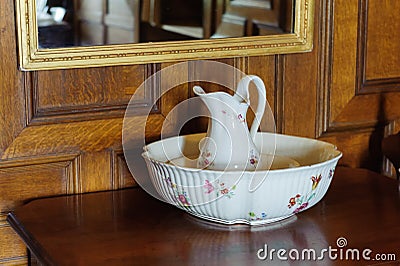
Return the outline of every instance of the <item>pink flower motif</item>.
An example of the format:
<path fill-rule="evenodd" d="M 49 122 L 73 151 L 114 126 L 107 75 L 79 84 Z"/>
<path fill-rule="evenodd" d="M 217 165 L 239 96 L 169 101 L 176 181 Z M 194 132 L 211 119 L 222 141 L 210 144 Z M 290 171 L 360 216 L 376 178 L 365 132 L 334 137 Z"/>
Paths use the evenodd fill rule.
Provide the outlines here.
<path fill-rule="evenodd" d="M 329 178 L 332 178 L 334 173 L 334 169 L 330 169 L 329 174 Z"/>
<path fill-rule="evenodd" d="M 212 184 L 207 180 L 205 180 L 205 182 L 204 187 L 206 191 L 204 192 L 208 194 L 210 194 L 213 190 L 214 192 L 214 188 Z"/>
<path fill-rule="evenodd" d="M 190 205 L 186 198 L 183 194 L 179 194 L 178 197 L 179 201 L 185 206 L 189 206 Z"/>
<path fill-rule="evenodd" d="M 303 210 L 308 206 L 308 202 L 306 202 L 304 203 L 297 208 L 295 209 L 293 213 L 297 214 L 298 213 Z"/>
<path fill-rule="evenodd" d="M 256 155 L 254 150 L 252 149 L 250 152 L 249 157 L 249 161 L 252 166 L 256 167 L 256 166 L 258 162 L 258 156 Z"/>
<path fill-rule="evenodd" d="M 172 182 L 171 177 L 167 177 L 166 179 L 165 177 L 165 180 L 169 187 L 170 186 L 172 189 L 174 186 Z"/>
<path fill-rule="evenodd" d="M 239 114 L 238 117 L 239 121 L 241 122 L 245 122 L 245 118 L 241 115 L 243 114 Z"/>

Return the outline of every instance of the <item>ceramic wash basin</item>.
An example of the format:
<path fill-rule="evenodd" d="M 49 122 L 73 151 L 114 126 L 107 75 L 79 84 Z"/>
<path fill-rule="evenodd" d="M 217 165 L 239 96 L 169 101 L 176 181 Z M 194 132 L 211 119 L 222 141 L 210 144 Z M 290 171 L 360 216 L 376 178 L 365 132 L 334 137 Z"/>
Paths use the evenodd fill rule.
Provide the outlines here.
<path fill-rule="evenodd" d="M 329 143 L 312 139 L 269 133 L 257 133 L 254 142 L 257 148 L 262 151 L 274 151 L 274 155 L 269 153 L 268 158 L 276 158 L 277 164 L 273 163 L 271 169 L 263 169 L 255 171 L 212 170 L 196 168 L 199 141 L 204 138 L 205 134 L 195 134 L 169 138 L 154 142 L 145 146 L 142 155 L 146 162 L 151 180 L 161 199 L 195 216 L 208 220 L 225 224 L 242 224 L 257 225 L 275 222 L 292 216 L 308 209 L 320 201 L 326 193 L 333 178 L 336 165 L 342 154 L 335 146 Z"/>

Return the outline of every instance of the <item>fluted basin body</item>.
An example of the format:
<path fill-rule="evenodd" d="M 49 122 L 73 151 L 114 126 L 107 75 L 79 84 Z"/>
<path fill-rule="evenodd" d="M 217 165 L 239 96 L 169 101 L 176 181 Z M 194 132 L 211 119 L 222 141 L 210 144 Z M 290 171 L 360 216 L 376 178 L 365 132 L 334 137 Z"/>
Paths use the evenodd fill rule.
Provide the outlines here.
<path fill-rule="evenodd" d="M 163 200 L 196 216 L 205 219 L 226 224 L 244 223 L 251 225 L 270 223 L 287 218 L 311 207 L 320 201 L 326 193 L 333 178 L 336 165 L 342 154 L 332 144 L 312 139 L 269 133 L 256 133 L 255 144 L 261 151 L 275 151 L 276 158 L 284 158 L 283 166 L 288 159 L 299 163 L 283 168 L 279 161 L 276 168 L 272 163 L 272 168 L 258 171 L 222 171 L 197 169 L 195 161 L 198 155 L 198 144 L 205 134 L 197 134 L 168 138 L 145 146 L 143 156 L 146 162 L 151 180 L 157 192 Z M 183 154 L 188 158 L 182 158 Z"/>

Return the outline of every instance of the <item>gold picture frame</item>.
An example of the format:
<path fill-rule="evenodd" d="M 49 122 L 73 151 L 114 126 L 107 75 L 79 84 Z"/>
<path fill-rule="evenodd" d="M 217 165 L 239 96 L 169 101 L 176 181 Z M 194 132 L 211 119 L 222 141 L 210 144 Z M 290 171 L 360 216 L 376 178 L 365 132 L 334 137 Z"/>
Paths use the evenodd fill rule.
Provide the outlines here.
<path fill-rule="evenodd" d="M 198 40 L 190 41 L 176 41 L 109 45 L 43 49 L 38 48 L 38 32 L 35 0 L 16 0 L 16 11 L 19 57 L 19 68 L 24 71 L 93 67 L 140 64 L 188 60 L 251 56 L 262 55 L 295 53 L 312 51 L 313 42 L 313 28 L 314 0 L 296 0 L 295 5 L 293 33 L 287 33 L 275 35 Z"/>

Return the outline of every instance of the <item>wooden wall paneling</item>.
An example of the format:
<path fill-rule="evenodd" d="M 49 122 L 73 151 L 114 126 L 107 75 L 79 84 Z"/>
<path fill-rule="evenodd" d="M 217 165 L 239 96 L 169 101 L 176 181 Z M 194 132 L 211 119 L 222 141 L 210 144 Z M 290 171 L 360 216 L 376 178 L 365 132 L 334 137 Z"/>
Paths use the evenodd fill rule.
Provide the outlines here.
<path fill-rule="evenodd" d="M 161 106 L 160 112 L 163 117 L 170 115 L 171 110 L 179 104 L 189 98 L 195 96 L 191 89 L 195 85 L 201 85 L 207 92 L 225 90 L 221 85 L 210 82 L 218 76 L 222 74 L 212 67 L 208 64 L 197 61 L 195 62 L 189 62 L 179 73 L 175 73 L 167 77 L 164 74 L 160 75 L 160 80 L 156 81 L 160 83 L 164 90 L 168 92 L 160 98 Z M 241 57 L 230 59 L 215 60 L 216 64 L 221 63 L 232 67 L 232 75 L 235 69 L 247 74 L 254 74 L 258 75 L 266 82 L 267 92 L 267 96 L 272 109 L 274 110 L 275 94 L 275 82 L 274 78 L 275 68 L 275 62 L 274 56 L 269 57 L 255 58 Z M 182 134 L 187 134 L 197 132 L 205 132 L 207 128 L 207 119 L 203 118 L 199 118 L 189 122 L 184 126 Z M 220 81 L 225 81 L 229 88 L 235 90 L 240 77 L 235 75 L 232 76 L 225 74 L 229 79 L 226 80 L 220 79 Z M 179 117 L 169 117 L 169 123 L 175 127 L 176 122 L 179 121 Z M 161 64 L 161 71 L 171 65 L 172 64 Z M 178 112 L 177 114 L 187 113 L 189 112 Z"/>
<path fill-rule="evenodd" d="M 126 151 L 131 155 L 126 158 L 126 160 L 132 160 L 132 158 L 140 160 L 143 166 L 145 162 L 141 158 L 141 154 L 143 151 L 143 146 L 145 145 L 145 141 L 150 142 L 159 139 L 160 134 L 163 124 L 165 117 L 161 114 L 153 114 L 147 117 L 145 116 L 134 116 L 129 119 L 125 120 L 124 125 L 124 129 L 125 133 L 124 135 L 123 144 L 125 148 L 130 148 Z M 115 154 L 119 152 L 117 151 L 122 151 L 122 146 L 119 144 L 112 148 Z M 143 139 L 143 134 L 145 135 L 145 139 Z M 132 173 L 133 176 L 138 173 Z M 136 163 L 136 161 L 132 163 Z M 116 180 L 114 177 L 114 181 Z M 144 133 L 143 128 L 145 131 Z"/>
<path fill-rule="evenodd" d="M 327 127 L 331 127 L 334 119 L 340 114 L 342 110 L 354 96 L 356 72 L 357 73 L 355 64 L 357 56 L 357 33 L 358 11 L 358 3 L 355 1 L 336 1 L 334 8 L 333 5 L 329 11 L 333 12 L 329 15 L 334 19 L 330 22 L 335 26 L 332 34 L 332 45 L 330 53 L 332 54 L 332 62 L 327 62 L 325 66 L 331 68 L 331 82 L 329 90 L 328 102 L 329 106 L 326 111 L 330 113 L 325 113 L 328 123 Z M 326 127 L 323 131 L 327 131 Z"/>
<path fill-rule="evenodd" d="M 159 79 L 156 81 L 161 90 L 162 96 L 160 99 L 161 104 L 161 108 L 160 112 L 165 118 L 171 110 L 178 104 L 183 101 L 187 99 L 189 95 L 188 91 L 189 89 L 188 78 L 189 80 L 189 63 L 184 67 L 182 67 L 182 71 L 178 72 L 175 72 L 170 75 L 172 71 L 163 72 L 163 69 L 170 67 L 176 63 L 161 63 L 159 70 L 160 71 Z M 157 87 L 157 84 L 152 85 Z M 184 66 L 185 64 L 181 64 Z"/>
<path fill-rule="evenodd" d="M 215 60 L 210 60 L 194 62 L 189 62 L 189 78 L 194 81 L 200 80 L 205 80 L 206 82 L 209 80 L 218 80 L 218 82 L 228 84 L 229 89 L 234 89 L 238 81 L 238 77 L 234 75 L 235 69 L 245 72 L 244 65 L 245 64 L 237 63 L 243 59 L 240 57 L 236 58 L 230 58 Z M 204 88 L 206 92 L 211 92 L 223 89 L 221 84 L 219 84 L 208 82 L 206 86 L 204 82 Z M 219 72 L 221 69 L 228 70 L 228 73 L 223 74 Z M 191 86 L 190 91 L 192 97 L 194 94 Z M 207 62 L 215 62 L 215 65 L 209 64 Z M 200 81 L 199 84 L 202 85 Z"/>
<path fill-rule="evenodd" d="M 28 100 L 32 110 L 32 116 L 30 123 L 47 123 L 77 121 L 86 121 L 89 119 L 93 119 L 117 117 L 122 117 L 125 111 L 127 105 L 132 95 L 135 91 L 147 77 L 153 74 L 152 69 L 143 65 L 131 66 L 64 70 L 42 71 L 32 73 L 31 81 L 32 85 L 32 94 Z M 153 91 L 146 91 L 142 97 L 137 97 L 138 101 L 135 103 L 138 107 L 152 102 L 154 95 Z"/>
<path fill-rule="evenodd" d="M 64 194 L 70 194 L 78 191 L 76 185 L 77 181 L 76 168 L 77 167 L 76 156 L 70 155 L 68 156 L 50 156 L 38 158 L 28 158 L 15 160 L 4 162 L 0 165 L 0 172 L 1 176 L 0 189 L 2 192 L 0 198 L 0 212 L 4 213 L 23 203 L 25 200 L 41 197 Z"/>
<path fill-rule="evenodd" d="M 114 149 L 112 155 L 113 173 L 113 177 L 112 188 L 116 190 L 117 189 L 118 189 L 137 186 L 136 182 L 130 172 L 125 159 L 124 154 L 122 149 Z"/>
<path fill-rule="evenodd" d="M 121 157 L 122 151 L 121 142 L 122 118 L 115 119 L 45 125 L 29 126 L 16 138 L 5 154 L 0 164 L 0 188 L 2 192 L 0 203 L 4 212 L 11 210 L 17 205 L 23 203 L 26 199 L 61 194 L 80 193 L 85 192 L 121 188 L 133 185 L 127 178 L 129 178 L 124 161 L 115 157 L 115 150 Z M 155 132 L 159 132 L 159 125 L 162 120 L 159 115 L 152 115 L 149 120 L 149 135 Z M 138 128 L 136 124 L 132 128 L 133 136 Z M 17 258 L 21 251 L 16 250 Z M 118 173 L 118 177 L 112 175 Z"/>
<path fill-rule="evenodd" d="M 99 151 L 113 145 L 120 140 L 122 124 L 122 118 L 94 120 L 84 122 L 64 123 L 32 126 L 26 127 L 21 133 L 7 149 L 3 155 L 2 160 L 8 160 L 14 158 L 41 156 L 49 154 L 78 154 L 82 151 L 88 152 L 93 151 Z"/>
<path fill-rule="evenodd" d="M 333 33 L 332 60 L 331 64 L 332 80 L 328 96 L 330 105 L 326 114 L 328 123 L 324 131 L 327 132 L 344 129 L 350 127 L 370 127 L 383 122 L 398 114 L 392 102 L 397 100 L 400 95 L 395 92 L 377 90 L 361 93 L 358 88 L 362 87 L 362 74 L 365 67 L 364 63 L 369 56 L 365 51 L 366 47 L 365 41 L 370 31 L 382 30 L 372 27 L 368 28 L 368 33 L 365 23 L 367 21 L 364 8 L 365 2 L 360 0 L 360 4 L 346 1 L 341 5 L 340 1 L 336 1 L 333 16 L 335 25 L 341 25 L 336 27 Z M 343 15 L 350 12 L 348 16 L 352 18 L 349 22 Z M 389 52 L 396 58 L 396 51 L 394 50 Z M 380 85 L 375 83 L 376 89 Z M 391 39 L 388 42 L 396 41 Z"/>
<path fill-rule="evenodd" d="M 150 66 L 133 66 L 32 72 L 26 73 L 18 71 L 17 66 L 13 2 L 0 2 L 0 35 L 2 42 L 0 52 L 2 56 L 0 76 L 0 186 L 1 192 L 0 203 L 1 209 L 0 252 L 0 264 L 26 264 L 26 251 L 18 238 L 5 223 L 5 213 L 31 198 L 92 191 L 121 188 L 134 185 L 132 180 L 128 180 L 129 176 L 122 154 L 121 137 L 123 115 L 127 104 L 135 90 L 147 76 L 151 75 L 154 68 Z M 138 110 L 152 102 L 157 93 L 147 89 L 134 104 Z M 161 116 L 155 114 L 150 120 L 150 135 L 157 131 Z"/>
<path fill-rule="evenodd" d="M 16 32 L 15 28 L 14 11 L 14 6 L 12 1 L 0 1 L 0 41 L 1 39 L 0 52 L 1 57 L 0 64 L 0 157 L 7 148 L 20 133 L 26 125 L 24 85 L 24 74 L 18 71 L 17 64 Z M 6 222 L 6 211 L 12 204 L 10 198 L 5 200 L 0 200 L 1 209 L 0 212 L 0 265 L 22 265 L 27 263 L 26 253 L 26 249 L 23 243 Z M 10 188 L 2 180 L 7 179 L 0 171 L 0 197 L 3 198 L 10 193 L 6 191 Z"/>
<path fill-rule="evenodd" d="M 332 10 L 333 6 L 331 1 L 323 1 L 321 2 L 318 15 L 319 19 L 319 34 L 313 36 L 318 36 L 319 44 L 319 48 L 318 55 L 319 59 L 318 63 L 318 73 L 317 106 L 316 129 L 316 137 L 320 137 L 327 127 L 328 121 L 327 113 L 329 113 L 329 98 L 330 88 L 332 81 L 331 69 L 332 55 L 332 35 L 334 24 L 333 26 Z"/>
<path fill-rule="evenodd" d="M 282 122 L 281 131 L 286 134 L 315 138 L 317 130 L 317 124 L 319 98 L 318 99 L 321 86 L 319 78 L 320 72 L 318 63 L 320 59 L 319 55 L 321 46 L 320 39 L 321 26 L 325 18 L 320 1 L 316 1 L 316 9 L 314 23 L 314 41 L 312 53 L 303 53 L 291 55 L 284 55 L 278 65 L 283 73 L 283 78 L 281 86 L 283 91 L 281 94 L 283 99 L 281 109 Z"/>
<path fill-rule="evenodd" d="M 36 198 L 64 194 L 69 194 L 77 192 L 76 186 L 77 182 L 76 169 L 77 166 L 75 156 L 54 156 L 29 159 L 22 159 L 5 162 L 3 161 L 0 165 L 0 241 L 0 265 L 7 265 L 26 264 L 26 249 L 22 242 L 5 221 L 7 212 L 29 200 Z"/>
<path fill-rule="evenodd" d="M 360 2 L 360 10 L 359 29 L 360 33 L 359 44 L 358 69 L 357 90 L 357 94 L 379 93 L 393 91 L 397 91 L 400 87 L 400 56 L 398 52 L 400 48 L 399 40 L 400 36 L 400 19 L 397 17 L 400 10 L 400 5 L 398 1 L 388 0 L 390 1 L 368 1 L 364 0 Z"/>
<path fill-rule="evenodd" d="M 274 110 L 276 98 L 275 75 L 275 56 L 268 57 L 239 57 L 231 59 L 224 59 L 216 61 L 219 63 L 225 64 L 232 67 L 232 76 L 227 73 L 224 75 L 229 79 L 219 79 L 220 82 L 225 82 L 230 89 L 222 87 L 221 85 L 203 81 L 204 82 L 198 81 L 201 77 L 211 80 L 217 76 L 214 75 L 222 75 L 216 69 L 212 68 L 207 64 L 203 64 L 199 62 L 189 63 L 189 79 L 193 81 L 188 84 L 189 97 L 194 97 L 192 90 L 193 85 L 201 85 L 208 92 L 225 90 L 229 93 L 232 94 L 236 87 L 241 77 L 235 74 L 236 69 L 237 70 L 245 74 L 261 76 L 265 84 L 267 92 L 267 98 L 273 112 Z M 197 132 L 206 132 L 208 120 L 203 118 L 194 121 L 194 125 L 189 126 L 192 130 L 184 133 Z M 261 125 L 264 130 L 269 126 L 268 121 L 262 121 L 267 124 L 267 126 Z M 252 119 L 251 110 L 249 110 L 250 119 Z M 185 92 L 183 91 L 180 97 L 184 97 Z M 255 103 L 258 102 L 252 99 L 251 102 Z M 251 91 L 251 96 L 256 92 Z M 200 76 L 199 73 L 203 73 Z"/>
<path fill-rule="evenodd" d="M 246 64 L 242 63 L 243 58 L 239 57 L 237 58 L 230 58 L 211 61 L 217 63 L 214 65 L 206 64 L 209 62 L 204 60 L 205 64 L 201 62 L 189 62 L 189 79 L 192 81 L 188 84 L 189 96 L 191 97 L 195 97 L 193 90 L 193 86 L 198 85 L 202 87 L 207 92 L 224 91 L 232 95 L 236 87 L 240 77 L 236 76 L 236 69 L 245 73 Z M 200 117 L 189 122 L 187 126 L 188 129 L 185 129 L 184 134 L 203 132 L 206 132 L 209 120 L 207 117 Z M 220 73 L 221 69 L 223 69 L 224 73 Z M 205 108 L 202 112 L 208 112 Z M 198 110 L 198 114 L 200 114 L 201 110 Z"/>
<path fill-rule="evenodd" d="M 296 135 L 314 138 L 315 137 L 316 127 L 315 117 L 317 116 L 317 106 L 316 102 L 317 96 L 317 68 L 315 64 L 316 56 L 315 56 L 317 47 L 313 51 L 314 57 L 301 54 L 293 56 L 284 59 L 285 77 L 283 87 L 283 115 L 284 119 L 282 129 L 283 133 L 291 135 Z M 295 78 L 301 73 L 302 79 Z"/>
<path fill-rule="evenodd" d="M 124 111 L 131 96 L 147 77 L 171 64 L 160 64 L 22 73 L 17 70 L 17 61 L 13 2 L 1 1 L 0 6 L 0 37 L 2 41 L 0 68 L 0 183 L 1 193 L 0 238 L 0 264 L 26 260 L 20 242 L 10 235 L 10 228 L 4 224 L 4 213 L 19 204 L 34 197 L 122 188 L 135 185 L 127 168 L 123 154 L 121 139 Z M 334 143 L 344 154 L 340 164 L 356 167 L 367 167 L 379 171 L 382 160 L 378 145 L 382 137 L 398 130 L 400 111 L 398 86 L 399 82 L 398 31 L 399 20 L 397 0 L 362 0 L 356 1 L 336 0 L 322 1 L 316 1 L 314 48 L 311 53 L 271 56 L 228 58 L 218 61 L 233 66 L 246 73 L 259 75 L 266 83 L 268 100 L 274 112 L 279 132 L 309 137 L 314 137 Z M 138 114 L 127 126 L 131 136 L 126 141 L 132 141 L 141 151 L 143 143 L 138 142 L 145 122 L 147 140 L 157 139 L 166 115 L 179 103 L 193 96 L 191 88 L 194 83 L 178 85 L 159 100 L 146 121 L 140 108 L 151 103 L 160 95 L 157 86 L 146 88 L 135 103 Z M 199 71 L 213 71 L 189 62 L 187 71 L 162 77 L 154 82 L 168 86 L 181 79 L 195 78 Z M 202 123 L 195 122 L 192 130 L 205 130 Z M 202 82 L 212 91 L 221 88 Z M 238 80 L 232 80 L 232 88 L 236 86 Z M 387 17 L 392 24 L 386 27 Z"/>
<path fill-rule="evenodd" d="M 400 57 L 399 53 L 400 47 L 400 20 L 399 16 L 400 6 L 400 2 L 396 0 L 388 0 L 384 1 L 374 0 L 363 0 L 361 3 L 365 11 L 362 13 L 365 15 L 363 23 L 365 24 L 365 33 L 364 46 L 366 51 L 365 74 L 366 81 L 371 81 L 376 79 L 380 80 L 385 79 L 395 79 L 398 87 L 400 72 Z"/>
<path fill-rule="evenodd" d="M 382 164 L 382 154 L 380 148 L 380 143 L 383 137 L 383 132 L 384 128 L 380 127 L 376 128 L 369 128 L 353 129 L 344 131 L 340 131 L 330 134 L 325 134 L 319 139 L 333 143 L 334 143 L 343 154 L 343 158 L 339 161 L 340 165 L 351 167 L 359 167 L 371 169 L 378 172 L 381 170 Z"/>
<path fill-rule="evenodd" d="M 112 157 L 110 151 L 106 150 L 94 152 L 86 152 L 82 153 L 79 157 L 79 163 L 80 169 L 79 168 L 80 178 L 79 177 L 80 185 L 79 183 L 80 191 L 78 192 L 88 192 L 95 191 L 108 190 L 112 189 L 112 163 Z"/>
<path fill-rule="evenodd" d="M 273 108 L 274 116 L 275 118 L 276 132 L 282 134 L 284 131 L 284 123 L 285 119 L 284 114 L 284 86 L 283 88 L 284 82 L 284 56 L 280 55 L 276 55 L 278 56 L 275 56 L 275 78 L 274 82 L 275 92 L 275 96 Z M 272 104 L 271 107 L 272 109 Z"/>
<path fill-rule="evenodd" d="M 348 104 L 354 97 L 356 85 L 357 71 L 357 40 L 359 32 L 358 29 L 358 20 L 359 16 L 358 3 L 349 1 L 328 1 L 323 7 L 323 11 L 325 15 L 326 22 L 322 31 L 328 33 L 321 35 L 323 43 L 321 54 L 324 60 L 320 61 L 321 85 L 322 85 L 319 96 L 319 115 L 317 133 L 317 137 L 323 140 L 336 144 L 343 153 L 343 157 L 339 163 L 343 165 L 355 167 L 363 165 L 367 159 L 369 152 L 368 148 L 371 135 L 373 128 L 361 130 L 360 132 L 355 125 L 352 129 L 345 127 L 345 123 L 342 123 L 342 131 L 335 127 L 335 120 L 348 105 Z M 354 107 L 359 108 L 359 104 Z"/>
<path fill-rule="evenodd" d="M 0 64 L 0 154 L 2 154 L 7 147 L 22 130 L 26 123 L 24 113 L 25 106 L 24 103 L 24 74 L 18 71 L 17 66 L 17 55 L 14 14 L 14 6 L 12 2 L 2 1 L 0 4 L 0 41 L 1 39 L 0 52 L 1 57 Z"/>
<path fill-rule="evenodd" d="M 389 45 L 393 42 L 397 43 L 396 39 L 397 33 L 391 33 L 390 38 L 382 40 L 376 32 L 382 32 L 382 21 L 388 18 L 382 14 L 372 19 L 376 24 L 370 23 L 370 17 L 383 10 L 375 10 L 383 1 L 369 1 L 359 0 L 358 2 L 340 1 L 331 1 L 326 7 L 331 22 L 326 29 L 329 33 L 329 38 L 325 38 L 325 62 L 321 62 L 322 66 L 326 69 L 323 87 L 320 109 L 321 116 L 320 123 L 322 129 L 317 130 L 321 139 L 332 141 L 342 150 L 346 152 L 341 161 L 344 164 L 354 167 L 365 167 L 377 171 L 381 170 L 382 156 L 380 149 L 380 143 L 384 135 L 385 125 L 398 118 L 400 110 L 397 104 L 400 94 L 397 89 L 399 85 L 398 77 L 387 77 L 388 72 L 381 72 L 381 77 L 374 76 L 371 80 L 368 76 L 368 68 L 374 68 L 372 62 L 376 61 L 385 62 L 392 62 L 399 59 L 396 45 Z M 386 9 L 385 14 L 395 19 L 399 11 L 394 4 L 391 8 Z M 377 59 L 374 48 L 379 45 L 384 51 L 381 57 Z M 396 25 L 400 25 L 400 20 L 390 22 Z"/>
<path fill-rule="evenodd" d="M 9 225 L 6 221 L 6 217 L 5 213 L 4 215 L 0 215 L 0 257 L 0 265 L 28 265 L 28 260 L 26 254 L 26 248 L 23 242 Z"/>
<path fill-rule="evenodd" d="M 280 72 L 276 71 L 280 66 L 277 62 L 277 56 L 263 56 L 261 57 L 247 57 L 242 59 L 245 65 L 242 69 L 246 74 L 259 76 L 263 81 L 266 88 L 266 95 L 268 103 L 274 116 L 276 131 L 280 132 L 282 122 L 283 122 L 279 112 L 279 107 L 281 103 L 282 98 L 281 97 L 282 88 L 279 81 L 280 77 Z M 273 126 L 271 120 L 264 113 L 264 117 L 260 127 L 261 131 L 267 131 Z M 257 102 L 252 100 L 251 100 L 251 102 Z"/>
<path fill-rule="evenodd" d="M 182 64 L 179 73 L 163 72 L 165 69 L 174 64 L 168 63 L 161 64 L 162 73 L 160 83 L 163 91 L 167 91 L 161 98 L 161 115 L 169 118 L 165 126 L 171 125 L 170 129 L 164 127 L 165 132 L 171 132 L 171 135 L 176 135 L 176 125 L 183 126 L 181 129 L 181 134 L 188 134 L 198 132 L 206 132 L 208 119 L 200 117 L 200 110 L 194 110 L 188 105 L 182 105 L 178 108 L 191 108 L 186 110 L 179 109 L 179 112 L 171 112 L 178 104 L 194 96 L 192 89 L 194 85 L 199 85 L 203 87 L 206 92 L 219 91 L 228 89 L 212 81 L 217 80 L 221 82 L 226 82 L 231 89 L 235 89 L 237 83 L 236 76 L 231 76 L 225 73 L 219 73 L 220 68 L 220 64 L 224 64 L 228 66 L 232 66 L 232 73 L 234 73 L 234 69 L 242 66 L 235 63 L 241 59 L 224 59 L 215 61 L 215 69 L 212 65 L 213 61 L 193 61 L 186 64 Z M 186 119 L 189 114 L 195 115 L 195 118 L 184 123 L 183 119 Z M 221 75 L 227 76 L 226 81 Z"/>

